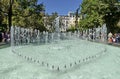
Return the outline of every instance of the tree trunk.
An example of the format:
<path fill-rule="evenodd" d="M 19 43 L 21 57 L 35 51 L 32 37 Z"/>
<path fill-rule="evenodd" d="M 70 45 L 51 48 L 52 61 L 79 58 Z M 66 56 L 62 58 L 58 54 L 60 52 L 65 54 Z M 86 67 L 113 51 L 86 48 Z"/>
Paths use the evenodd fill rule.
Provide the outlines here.
<path fill-rule="evenodd" d="M 10 6 L 8 12 L 8 19 L 9 29 L 8 27 L 10 33 L 10 29 L 12 24 L 12 0 L 10 0 L 10 4 L 9 2 Z"/>

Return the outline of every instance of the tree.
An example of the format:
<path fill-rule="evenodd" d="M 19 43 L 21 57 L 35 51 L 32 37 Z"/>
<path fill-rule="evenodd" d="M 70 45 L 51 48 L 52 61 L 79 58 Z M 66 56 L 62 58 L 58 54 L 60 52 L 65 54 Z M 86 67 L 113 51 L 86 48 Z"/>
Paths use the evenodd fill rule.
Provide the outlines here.
<path fill-rule="evenodd" d="M 68 28 L 67 31 L 68 33 L 69 31 L 73 32 L 78 30 L 74 25 L 70 25 L 72 26 Z"/>
<path fill-rule="evenodd" d="M 34 29 L 39 29 L 41 31 L 46 30 L 46 27 L 45 29 L 43 21 L 44 13 L 45 9 L 43 4 L 41 3 L 42 4 L 37 4 L 37 0 L 29 0 L 31 1 L 26 0 L 22 1 L 22 0 L 16 3 L 19 5 L 15 5 L 13 6 L 17 6 L 14 12 L 15 14 L 14 18 L 13 16 L 14 23 L 12 24 L 24 27 L 32 27 Z"/>
<path fill-rule="evenodd" d="M 119 5 L 115 5 L 119 3 L 118 2 L 117 0 L 84 0 L 81 6 L 81 14 L 83 17 L 83 19 L 79 21 L 80 28 L 92 28 L 96 26 L 97 28 L 97 26 L 101 26 L 105 23 L 106 23 L 108 30 L 109 33 L 110 31 L 113 32 L 116 26 L 116 24 L 120 18 L 117 18 L 120 16 L 119 12 L 120 13 L 119 9 Z"/>
<path fill-rule="evenodd" d="M 108 6 L 107 10 L 106 10 L 104 18 L 103 18 L 107 26 L 108 32 L 108 33 L 110 32 L 117 33 L 115 32 L 120 32 L 120 27 L 118 26 L 117 25 L 120 19 L 120 2 L 119 4 L 118 0 L 113 0 L 109 1 L 107 0 L 105 1 L 103 0 L 103 3 L 107 4 Z"/>
<path fill-rule="evenodd" d="M 2 17 L 2 22 L 4 22 L 0 24 L 4 24 L 5 22 L 6 21 L 7 21 L 5 18 L 7 14 L 8 18 L 9 26 L 11 25 L 11 16 L 12 4 L 13 4 L 12 0 L 1 0 L 0 3 L 0 10 Z M 6 14 L 6 15 L 5 16 L 5 14 Z M 9 28 L 9 27 L 8 26 L 8 28 Z"/>
<path fill-rule="evenodd" d="M 35 28 L 39 29 L 44 27 L 43 23 L 42 19 L 43 20 L 44 15 L 44 11 L 45 9 L 43 4 L 41 3 L 42 4 L 37 4 L 37 0 L 3 0 L 1 1 L 2 7 L 2 11 L 3 13 L 7 13 L 8 14 L 9 22 L 9 27 L 11 27 L 11 23 L 14 25 L 24 27 L 32 27 L 33 29 L 37 29 Z M 9 1 L 12 1 L 10 4 Z M 42 29 L 44 30 L 47 28 Z"/>
<path fill-rule="evenodd" d="M 81 22 L 79 23 L 82 28 L 93 28 L 95 24 L 98 26 L 98 25 L 102 25 L 103 21 L 101 20 L 103 17 L 103 15 L 101 14 L 99 14 L 99 12 L 101 9 L 101 5 L 99 4 L 99 0 L 93 0 L 95 1 L 91 0 L 84 0 L 81 6 L 81 14 L 83 17 L 83 19 L 79 21 Z M 105 5 L 104 7 L 106 7 Z M 96 21 L 97 23 L 95 23 Z"/>
<path fill-rule="evenodd" d="M 78 8 L 77 9 L 75 13 L 75 26 L 77 30 L 78 28 L 78 20 L 80 7 Z"/>

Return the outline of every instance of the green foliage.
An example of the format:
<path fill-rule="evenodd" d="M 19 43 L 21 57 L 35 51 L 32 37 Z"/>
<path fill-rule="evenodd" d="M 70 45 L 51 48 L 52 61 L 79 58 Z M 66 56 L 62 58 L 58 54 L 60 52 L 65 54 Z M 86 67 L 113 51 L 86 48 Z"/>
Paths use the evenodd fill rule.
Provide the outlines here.
<path fill-rule="evenodd" d="M 9 0 L 1 0 L 0 3 L 0 25 L 4 24 L 5 22 L 6 24 L 6 17 L 8 10 L 7 12 L 8 8 L 6 7 L 9 7 L 8 3 L 9 5 Z"/>
<path fill-rule="evenodd" d="M 101 6 L 102 3 L 98 0 L 84 0 L 81 6 L 82 10 L 81 8 L 81 14 L 83 17 L 82 21 L 81 19 L 79 25 L 81 26 L 79 27 L 86 28 L 93 28 L 95 26 L 102 25 L 103 24 L 103 20 L 102 19 L 104 15 L 103 14 L 101 11 L 103 8 L 104 6 L 104 9 L 108 6 L 103 4 L 103 6 Z M 102 13 L 99 13 L 100 12 Z"/>
<path fill-rule="evenodd" d="M 41 2 L 41 4 L 37 4 L 37 0 L 14 0 L 13 4 L 12 5 L 12 25 L 16 26 L 27 27 L 35 29 L 43 30 L 47 30 L 46 29 L 44 26 L 43 20 L 45 7 L 44 6 Z M 9 5 L 9 0 L 1 0 L 0 4 L 1 4 L 2 11 L 3 15 L 4 13 L 8 14 L 9 10 L 8 12 L 9 8 L 10 4 Z M 4 20 L 3 22 L 7 24 L 7 21 L 4 15 L 3 16 Z"/>
<path fill-rule="evenodd" d="M 113 30 L 113 29 L 117 24 L 120 18 L 119 19 L 120 15 L 120 6 L 118 2 L 118 0 L 83 0 L 82 4 L 81 5 L 81 12 L 80 16 L 84 17 L 80 20 L 79 24 L 79 28 L 82 29 L 91 28 L 103 25 L 105 22 L 107 25 L 108 30 L 109 28 Z M 113 15 L 110 15 L 111 14 Z"/>
<path fill-rule="evenodd" d="M 0 24 L 0 32 L 3 32 L 7 30 L 7 25 L 5 24 Z"/>
<path fill-rule="evenodd" d="M 67 29 L 67 33 L 69 31 L 73 32 L 77 30 L 75 26 L 71 26 L 71 27 Z"/>

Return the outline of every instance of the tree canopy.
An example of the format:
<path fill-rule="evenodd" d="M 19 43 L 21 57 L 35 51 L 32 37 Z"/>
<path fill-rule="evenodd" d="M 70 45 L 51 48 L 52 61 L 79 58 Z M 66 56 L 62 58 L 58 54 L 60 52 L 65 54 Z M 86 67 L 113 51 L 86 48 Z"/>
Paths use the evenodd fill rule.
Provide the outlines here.
<path fill-rule="evenodd" d="M 34 29 L 45 30 L 47 29 L 44 27 L 44 25 L 43 20 L 45 8 L 43 4 L 43 3 L 38 4 L 37 1 L 38 0 L 1 0 L 0 3 L 1 4 L 0 7 L 1 11 L 0 12 L 2 15 L 3 13 L 3 17 L 8 17 L 9 18 L 8 16 L 9 14 L 10 5 L 12 6 L 12 14 L 11 12 L 12 18 L 12 25 L 17 26 L 26 27 L 30 27 Z M 1 22 L 7 24 L 7 19 L 5 18 L 3 18 L 3 22 Z M 9 1 L 14 1 L 10 4 L 10 3 Z M 5 16 L 4 15 L 5 13 L 7 15 Z"/>
<path fill-rule="evenodd" d="M 112 31 L 109 29 L 117 27 L 117 24 L 120 18 L 120 8 L 119 8 L 120 6 L 118 0 L 83 0 L 82 4 L 81 5 L 81 12 L 80 16 L 82 16 L 82 18 L 79 23 L 79 28 L 85 29 L 86 28 L 91 28 L 101 26 L 105 23 L 106 23 L 108 30 L 108 31 Z M 113 32 L 113 29 L 112 30 Z"/>

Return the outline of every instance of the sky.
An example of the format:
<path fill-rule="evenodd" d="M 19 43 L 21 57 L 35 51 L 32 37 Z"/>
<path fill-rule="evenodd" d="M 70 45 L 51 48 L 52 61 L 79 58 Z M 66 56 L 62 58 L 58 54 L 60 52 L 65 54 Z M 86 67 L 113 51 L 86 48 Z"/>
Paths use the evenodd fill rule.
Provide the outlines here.
<path fill-rule="evenodd" d="M 78 8 L 82 1 L 83 0 L 38 0 L 38 3 L 43 3 L 45 6 L 45 12 L 49 14 L 53 13 L 51 12 L 56 12 L 60 15 L 67 15 L 69 11 L 75 12 L 77 8 Z"/>

